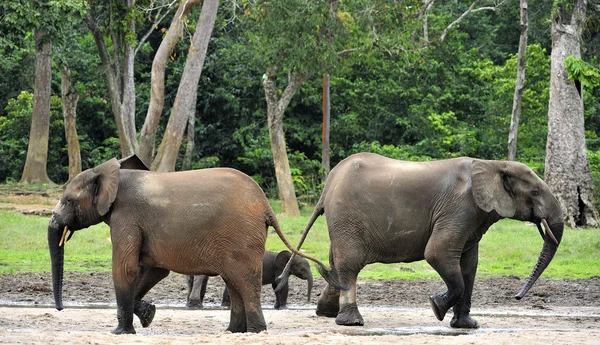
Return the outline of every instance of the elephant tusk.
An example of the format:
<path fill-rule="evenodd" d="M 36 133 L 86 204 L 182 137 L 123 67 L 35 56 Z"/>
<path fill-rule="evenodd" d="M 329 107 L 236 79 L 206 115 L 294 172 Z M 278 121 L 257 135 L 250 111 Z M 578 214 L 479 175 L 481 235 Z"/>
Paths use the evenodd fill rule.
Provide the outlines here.
<path fill-rule="evenodd" d="M 547 219 L 542 218 L 542 224 L 543 224 L 546 231 L 546 235 L 550 237 L 555 243 L 557 245 L 559 245 L 558 241 L 552 232 L 546 220 Z"/>
<path fill-rule="evenodd" d="M 542 223 L 535 223 L 542 239 L 545 239 L 545 235 L 542 229 L 541 224 Z"/>
<path fill-rule="evenodd" d="M 63 245 L 66 234 L 68 230 L 68 227 L 69 226 L 65 225 L 63 233 L 61 239 L 59 243 L 59 247 L 61 247 Z"/>

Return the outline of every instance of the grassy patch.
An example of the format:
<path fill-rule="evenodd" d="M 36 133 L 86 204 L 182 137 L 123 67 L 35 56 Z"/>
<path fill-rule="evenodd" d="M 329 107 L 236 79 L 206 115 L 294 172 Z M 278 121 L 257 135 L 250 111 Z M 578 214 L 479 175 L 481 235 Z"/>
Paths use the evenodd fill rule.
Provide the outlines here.
<path fill-rule="evenodd" d="M 535 226 L 513 220 L 503 220 L 490 228 L 481 241 L 480 248 L 478 275 L 487 277 L 515 275 L 524 278 L 530 273 L 536 261 L 542 246 L 542 241 Z M 0 210 L 0 274 L 12 272 L 41 272 L 50 270 L 50 262 L 47 244 L 47 228 L 48 218 L 35 216 L 26 216 L 16 212 Z M 543 275 L 544 278 L 587 278 L 600 275 L 600 233 L 599 229 L 566 229 L 561 245 L 554 259 Z M 108 239 L 110 230 L 106 224 L 100 224 L 76 233 L 65 248 L 65 271 L 111 271 L 111 245 Z M 363 268 L 360 278 L 379 279 L 401 278 L 405 279 L 426 278 L 439 278 L 436 272 L 424 261 L 407 264 L 373 264 Z M 320 216 L 312 228 L 301 250 L 318 258 L 327 264 L 329 255 L 329 238 L 324 216 Z M 278 217 L 287 239 L 295 246 L 313 210 L 309 206 L 301 210 L 302 216 L 298 218 Z M 271 228 L 265 249 L 275 251 L 287 249 Z M 279 205 L 274 201 L 274 208 L 278 209 Z"/>

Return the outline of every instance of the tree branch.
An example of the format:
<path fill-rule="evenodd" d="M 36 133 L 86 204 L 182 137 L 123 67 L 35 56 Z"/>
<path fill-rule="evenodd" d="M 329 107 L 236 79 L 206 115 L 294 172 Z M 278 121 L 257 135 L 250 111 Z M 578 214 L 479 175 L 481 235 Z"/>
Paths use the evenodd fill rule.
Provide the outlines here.
<path fill-rule="evenodd" d="M 475 8 L 475 6 L 479 0 L 474 0 L 470 7 L 457 19 L 453 22 L 447 26 L 440 37 L 440 42 L 444 41 L 447 35 L 453 28 L 464 20 L 469 14 L 487 10 L 496 11 L 506 0 L 499 1 L 495 6 L 490 6 Z"/>

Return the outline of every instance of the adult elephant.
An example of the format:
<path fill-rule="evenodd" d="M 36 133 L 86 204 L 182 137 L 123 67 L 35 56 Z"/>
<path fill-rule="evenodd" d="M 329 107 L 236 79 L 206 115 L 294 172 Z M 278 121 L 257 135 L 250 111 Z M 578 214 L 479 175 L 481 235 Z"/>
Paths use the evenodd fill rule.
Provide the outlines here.
<path fill-rule="evenodd" d="M 429 297 L 435 316 L 441 321 L 449 309 L 453 308 L 454 315 L 449 325 L 458 328 L 478 328 L 477 322 L 470 317 L 471 300 L 478 259 L 478 243 L 490 226 L 502 218 L 511 218 L 535 223 L 544 240 L 544 245 L 535 267 L 516 298 L 522 298 L 552 260 L 562 237 L 564 225 L 561 208 L 546 184 L 528 167 L 520 163 L 508 161 L 492 161 L 469 158 L 460 158 L 427 162 L 400 161 L 369 153 L 359 153 L 344 159 L 329 173 L 324 189 L 300 241 L 299 248 L 311 227 L 319 216 L 325 212 L 330 239 L 330 256 L 331 272 L 321 272 L 329 283 L 318 302 L 317 315 L 335 317 L 338 325 L 363 325 L 363 319 L 356 305 L 356 284 L 358 272 L 366 265 L 377 262 L 386 263 L 411 262 L 425 259 L 439 274 L 447 286 L 447 291 Z M 545 235 L 540 224 L 546 229 Z"/>
<path fill-rule="evenodd" d="M 266 285 L 271 284 L 275 291 L 276 299 L 274 309 L 286 309 L 289 290 L 288 281 L 277 290 L 279 280 L 277 279 L 281 274 L 292 254 L 288 251 L 274 252 L 266 251 L 263 256 L 262 285 Z M 202 308 L 208 280 L 208 276 L 204 275 L 198 275 L 194 276 L 188 276 L 188 285 L 187 302 L 186 306 L 189 308 Z M 289 273 L 299 278 L 307 281 L 307 301 L 310 302 L 311 294 L 313 283 L 313 278 L 309 264 L 307 260 L 301 257 L 296 256 L 292 259 Z M 230 306 L 231 302 L 227 287 L 224 288 L 221 306 Z"/>
<path fill-rule="evenodd" d="M 154 319 L 155 306 L 141 299 L 153 286 L 168 275 L 170 270 L 187 275 L 221 275 L 230 291 L 232 305 L 228 330 L 232 332 L 259 332 L 267 329 L 260 302 L 262 262 L 268 226 L 272 226 L 286 245 L 291 248 L 281 231 L 276 218 L 263 191 L 250 177 L 234 169 L 221 168 L 165 173 L 150 172 L 135 155 L 121 161 L 112 159 L 77 175 L 67 186 L 49 221 L 48 241 L 52 264 L 53 287 L 56 309 L 63 310 L 62 290 L 64 255 L 64 241 L 67 230 L 76 231 L 104 221 L 110 226 L 112 246 L 112 271 L 117 303 L 117 326 L 113 334 L 134 333 L 133 314 L 138 316 L 143 326 L 147 327 Z"/>

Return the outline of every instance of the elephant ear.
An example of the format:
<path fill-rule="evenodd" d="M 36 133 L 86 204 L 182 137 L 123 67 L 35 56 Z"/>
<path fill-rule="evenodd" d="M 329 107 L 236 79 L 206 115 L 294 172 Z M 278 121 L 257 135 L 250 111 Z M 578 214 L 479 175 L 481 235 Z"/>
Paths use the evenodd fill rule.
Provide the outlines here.
<path fill-rule="evenodd" d="M 508 218 L 514 216 L 516 209 L 516 203 L 514 199 L 514 195 L 510 186 L 509 179 L 506 168 L 506 162 L 496 162 L 490 161 L 474 160 L 471 169 L 472 191 L 474 199 L 478 207 L 487 212 L 496 211 L 501 217 Z"/>
<path fill-rule="evenodd" d="M 120 165 L 116 158 L 114 158 L 93 168 L 93 171 L 96 175 L 96 185 L 93 202 L 99 214 L 103 217 L 109 210 L 111 205 L 114 201 L 116 197 L 118 189 L 120 173 L 119 174 Z"/>
<path fill-rule="evenodd" d="M 124 159 L 119 160 L 120 166 L 121 169 L 142 170 L 146 170 L 146 171 L 150 170 L 144 163 L 137 155 L 133 154 L 133 155 L 123 158 Z"/>
<path fill-rule="evenodd" d="M 284 269 L 291 256 L 291 253 L 288 251 L 282 251 L 276 256 L 275 263 L 276 267 L 281 268 L 279 269 Z"/>

